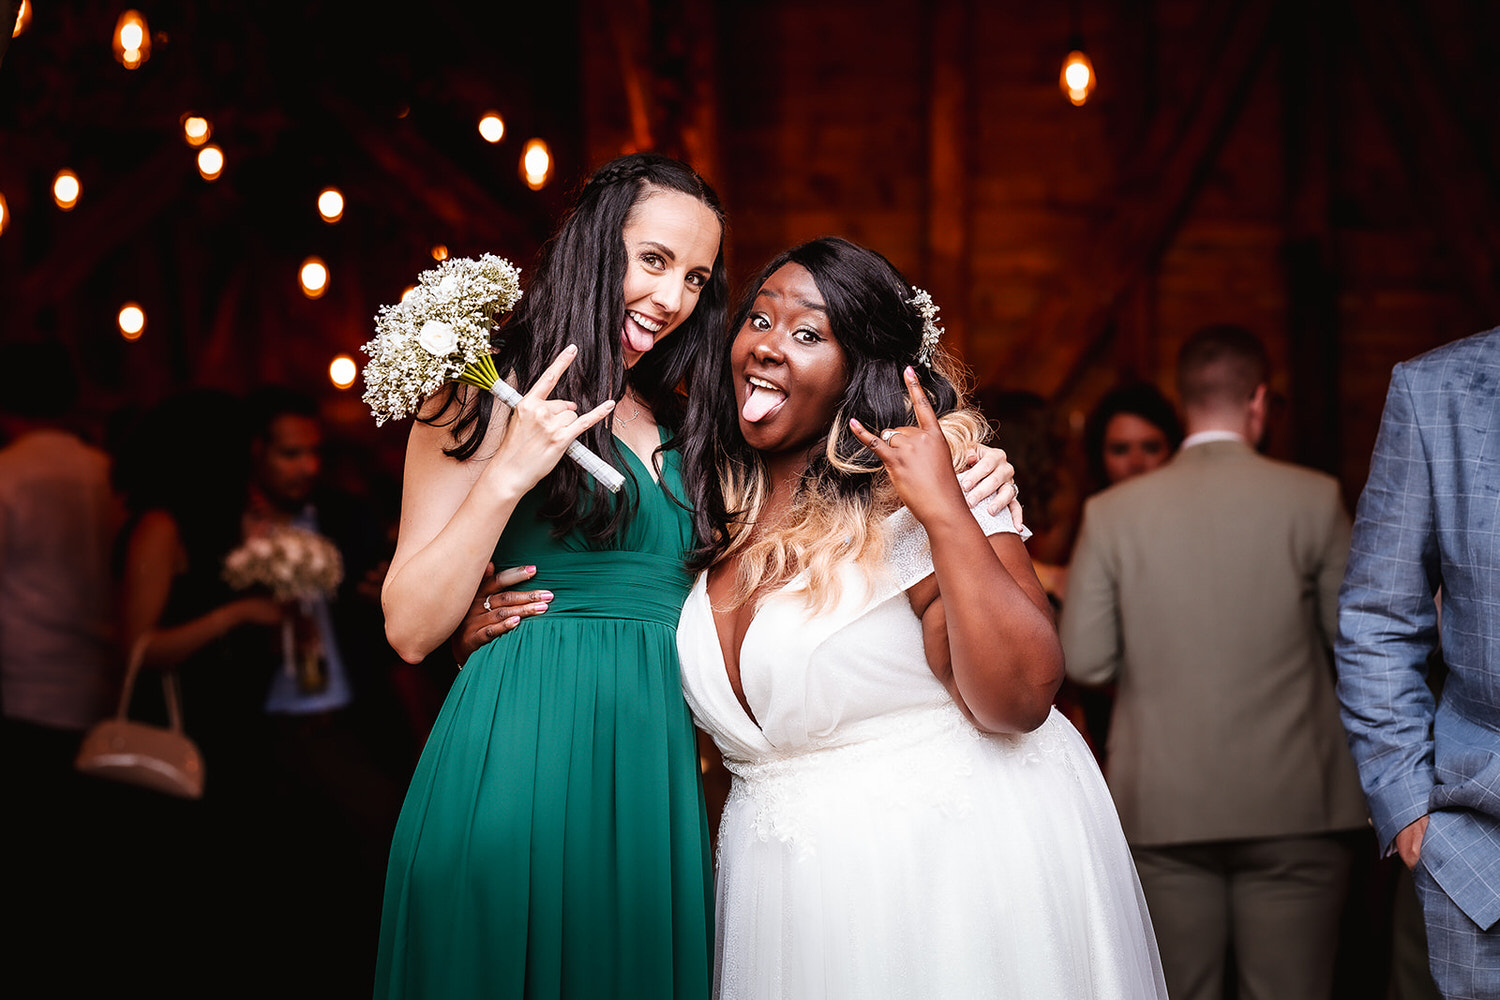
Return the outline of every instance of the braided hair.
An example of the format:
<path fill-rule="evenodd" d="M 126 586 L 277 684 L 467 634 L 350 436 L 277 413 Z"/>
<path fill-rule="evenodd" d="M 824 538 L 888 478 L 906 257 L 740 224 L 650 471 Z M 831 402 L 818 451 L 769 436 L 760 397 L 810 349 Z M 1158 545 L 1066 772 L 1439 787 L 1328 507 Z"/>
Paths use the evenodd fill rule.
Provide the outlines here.
<path fill-rule="evenodd" d="M 716 376 L 724 355 L 724 330 L 728 291 L 721 239 L 709 279 L 698 296 L 695 310 L 677 329 L 626 371 L 620 337 L 625 317 L 624 282 L 628 262 L 622 232 L 642 203 L 655 192 L 667 190 L 689 194 L 714 212 L 722 228 L 726 222 L 719 198 L 710 185 L 687 164 L 657 153 L 636 153 L 605 163 L 583 185 L 574 204 L 540 253 L 534 275 L 516 311 L 508 316 L 494 336 L 496 366 L 525 392 L 569 343 L 579 352 L 560 379 L 552 397 L 574 401 L 583 412 L 607 398 L 622 399 L 628 385 L 672 435 L 662 447 L 701 457 L 710 446 L 699 438 L 709 423 L 692 419 L 692 387 Z M 540 514 L 552 523 L 556 537 L 578 528 L 594 543 L 609 541 L 633 513 L 637 485 L 605 421 L 584 432 L 579 440 L 630 478 L 632 486 L 615 498 L 570 461 L 559 462 L 537 487 L 545 492 Z M 431 422 L 450 423 L 455 445 L 445 453 L 464 461 L 476 452 L 489 427 L 494 401 L 488 393 L 465 393 L 454 385 Z"/>

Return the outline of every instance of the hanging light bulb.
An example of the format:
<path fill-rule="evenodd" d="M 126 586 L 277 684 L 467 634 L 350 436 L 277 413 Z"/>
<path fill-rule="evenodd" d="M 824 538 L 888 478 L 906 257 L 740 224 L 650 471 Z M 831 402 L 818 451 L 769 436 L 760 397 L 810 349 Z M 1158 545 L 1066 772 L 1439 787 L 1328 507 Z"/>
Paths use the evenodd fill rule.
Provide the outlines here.
<path fill-rule="evenodd" d="M 319 258 L 315 256 L 309 256 L 302 264 L 299 273 L 299 279 L 303 293 L 310 299 L 316 299 L 322 296 L 328 287 L 329 273 L 325 263 Z"/>
<path fill-rule="evenodd" d="M 533 138 L 526 143 L 521 161 L 521 176 L 531 190 L 540 190 L 547 182 L 551 175 L 552 163 L 550 152 L 545 141 Z"/>
<path fill-rule="evenodd" d="M 81 194 L 81 186 L 77 175 L 71 170 L 63 169 L 55 176 L 52 188 L 54 199 L 59 208 L 65 211 L 71 210 L 77 203 Z"/>
<path fill-rule="evenodd" d="M 190 146 L 197 147 L 204 145 L 208 140 L 212 131 L 211 125 L 206 118 L 185 113 L 180 119 L 183 129 L 184 139 Z"/>
<path fill-rule="evenodd" d="M 136 69 L 149 58 L 151 45 L 150 34 L 144 18 L 138 11 L 131 9 L 121 14 L 116 24 L 113 41 L 113 47 L 116 59 L 128 69 Z"/>
<path fill-rule="evenodd" d="M 341 192 L 331 186 L 321 191 L 316 202 L 321 218 L 326 222 L 331 224 L 339 221 L 343 214 L 345 202 Z"/>
<path fill-rule="evenodd" d="M 358 374 L 358 367 L 353 358 L 346 354 L 340 354 L 331 361 L 328 371 L 330 380 L 334 386 L 341 390 L 350 388 L 354 383 Z"/>
<path fill-rule="evenodd" d="M 214 181 L 221 175 L 225 163 L 222 151 L 215 145 L 207 145 L 200 150 L 197 159 L 197 165 L 201 176 L 208 181 Z"/>
<path fill-rule="evenodd" d="M 1062 67 L 1059 80 L 1060 87 L 1064 95 L 1075 106 L 1083 106 L 1094 91 L 1096 84 L 1096 78 L 1091 60 L 1084 51 L 1081 37 L 1076 35 L 1071 39 L 1070 51 Z"/>
<path fill-rule="evenodd" d="M 13 28 L 12 37 L 18 37 L 27 30 L 31 21 L 31 6 L 29 0 L 21 0 L 15 24 Z"/>
<path fill-rule="evenodd" d="M 433 259 L 440 262 L 448 259 L 449 255 L 449 250 L 447 246 L 443 244 L 436 244 L 430 250 L 430 254 Z"/>
<path fill-rule="evenodd" d="M 488 142 L 492 144 L 500 142 L 506 132 L 503 120 L 497 111 L 489 111 L 480 120 L 478 129 L 482 137 Z"/>
<path fill-rule="evenodd" d="M 141 339 L 146 323 L 146 318 L 143 310 L 137 303 L 127 302 L 120 310 L 117 316 L 117 324 L 123 339 L 131 342 Z"/>

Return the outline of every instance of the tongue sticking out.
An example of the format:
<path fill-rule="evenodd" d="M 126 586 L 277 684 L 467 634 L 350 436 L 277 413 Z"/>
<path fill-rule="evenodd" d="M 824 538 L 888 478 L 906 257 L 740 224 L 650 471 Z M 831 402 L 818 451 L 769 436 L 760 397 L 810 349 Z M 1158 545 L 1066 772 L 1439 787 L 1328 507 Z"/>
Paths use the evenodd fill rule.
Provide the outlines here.
<path fill-rule="evenodd" d="M 649 351 L 654 347 L 655 335 L 627 317 L 623 327 L 622 340 L 625 348 L 636 353 L 643 354 Z"/>
<path fill-rule="evenodd" d="M 783 393 L 757 386 L 752 386 L 748 397 L 742 407 L 742 418 L 751 423 L 759 422 L 786 399 Z"/>

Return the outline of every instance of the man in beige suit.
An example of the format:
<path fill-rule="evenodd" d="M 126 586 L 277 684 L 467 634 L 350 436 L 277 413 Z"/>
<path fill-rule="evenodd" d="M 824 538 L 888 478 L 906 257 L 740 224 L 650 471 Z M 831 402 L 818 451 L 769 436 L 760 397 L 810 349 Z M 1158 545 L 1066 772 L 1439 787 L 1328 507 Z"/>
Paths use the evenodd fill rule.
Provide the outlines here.
<path fill-rule="evenodd" d="M 1178 354 L 1178 383 L 1188 436 L 1170 464 L 1094 496 L 1085 508 L 1061 622 L 1067 674 L 1083 685 L 1118 680 L 1110 731 L 1107 777 L 1144 886 L 1173 1000 L 1216 1000 L 1222 995 L 1227 958 L 1233 954 L 1240 1000 L 1328 998 L 1353 847 L 1349 832 L 1367 825 L 1366 807 L 1338 714 L 1329 656 L 1351 527 L 1336 480 L 1324 474 L 1265 458 L 1255 451 L 1266 419 L 1268 362 L 1262 343 L 1242 328 L 1218 325 L 1195 333 Z"/>

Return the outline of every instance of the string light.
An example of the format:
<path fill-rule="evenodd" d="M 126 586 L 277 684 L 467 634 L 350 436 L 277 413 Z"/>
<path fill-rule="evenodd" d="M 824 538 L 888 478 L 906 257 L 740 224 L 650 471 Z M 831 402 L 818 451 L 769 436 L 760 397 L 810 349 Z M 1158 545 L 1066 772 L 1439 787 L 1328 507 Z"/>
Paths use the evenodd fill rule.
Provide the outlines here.
<path fill-rule="evenodd" d="M 150 57 L 151 38 L 144 18 L 138 11 L 131 9 L 121 14 L 115 28 L 113 44 L 116 59 L 128 69 L 136 69 Z"/>
<path fill-rule="evenodd" d="M 302 263 L 299 273 L 299 279 L 303 293 L 310 299 L 316 299 L 322 296 L 327 288 L 329 280 L 329 274 L 326 264 L 319 258 L 315 256 L 310 256 Z"/>
<path fill-rule="evenodd" d="M 217 145 L 207 145 L 200 150 L 197 157 L 197 166 L 201 176 L 207 181 L 214 181 L 222 174 L 225 163 L 222 151 Z"/>
<path fill-rule="evenodd" d="M 442 244 L 436 244 L 431 248 L 430 253 L 431 257 L 437 261 L 445 261 L 449 256 L 449 251 L 446 245 Z"/>
<path fill-rule="evenodd" d="M 186 114 L 180 119 L 183 129 L 185 141 L 191 146 L 196 147 L 201 146 L 208 141 L 212 131 L 211 125 L 205 117 Z"/>
<path fill-rule="evenodd" d="M 551 154 L 545 142 L 534 138 L 526 143 L 521 160 L 521 176 L 531 190 L 540 190 L 550 178 L 552 166 Z"/>
<path fill-rule="evenodd" d="M 1088 56 L 1081 50 L 1081 43 L 1077 43 L 1078 47 L 1071 50 L 1063 65 L 1059 80 L 1062 92 L 1074 106 L 1081 106 L 1085 104 L 1095 89 L 1096 79 L 1092 64 Z"/>
<path fill-rule="evenodd" d="M 320 216 L 326 222 L 331 224 L 340 221 L 344 210 L 345 201 L 340 191 L 332 186 L 322 190 L 318 196 L 317 203 Z"/>
<path fill-rule="evenodd" d="M 123 339 L 132 342 L 141 339 L 146 323 L 146 319 L 144 311 L 137 303 L 128 302 L 120 308 L 117 318 L 117 323 Z"/>
<path fill-rule="evenodd" d="M 72 170 L 62 169 L 55 177 L 52 187 L 54 199 L 59 208 L 65 211 L 71 210 L 77 203 L 81 195 L 81 185 L 77 176 Z"/>
<path fill-rule="evenodd" d="M 504 138 L 505 128 L 503 120 L 497 112 L 489 110 L 480 120 L 478 127 L 479 132 L 483 139 L 492 144 L 499 142 Z"/>
<path fill-rule="evenodd" d="M 345 354 L 340 354 L 331 361 L 328 371 L 330 380 L 335 387 L 342 390 L 350 388 L 357 378 L 358 368 L 354 359 Z"/>

